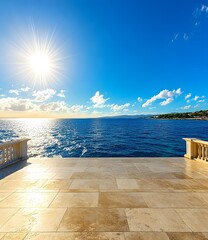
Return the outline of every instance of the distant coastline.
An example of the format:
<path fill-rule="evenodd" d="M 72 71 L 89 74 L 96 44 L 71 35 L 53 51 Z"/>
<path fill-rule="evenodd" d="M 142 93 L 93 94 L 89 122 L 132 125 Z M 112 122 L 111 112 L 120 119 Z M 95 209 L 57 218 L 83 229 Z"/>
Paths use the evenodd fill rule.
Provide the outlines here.
<path fill-rule="evenodd" d="M 109 116 L 100 117 L 98 118 L 105 119 L 153 119 L 176 120 L 208 120 L 208 110 L 203 110 L 194 112 L 176 113 L 159 114 L 145 115 L 127 115 Z"/>
<path fill-rule="evenodd" d="M 157 119 L 164 119 L 181 120 L 208 120 L 208 110 L 203 110 L 194 112 L 176 113 L 160 114 L 152 116 L 152 118 Z"/>

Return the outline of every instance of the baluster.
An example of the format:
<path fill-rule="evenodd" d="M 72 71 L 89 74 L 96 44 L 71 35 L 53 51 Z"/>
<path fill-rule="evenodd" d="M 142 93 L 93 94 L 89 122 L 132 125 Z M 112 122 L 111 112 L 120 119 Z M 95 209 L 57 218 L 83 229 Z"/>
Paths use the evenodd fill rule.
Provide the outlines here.
<path fill-rule="evenodd" d="M 3 157 L 2 158 L 3 152 L 1 148 L 0 151 L 0 165 L 2 165 Z"/>
<path fill-rule="evenodd" d="M 8 161 L 8 145 L 6 148 L 6 153 L 5 151 L 6 155 L 6 159 L 5 159 L 7 163 Z"/>
<path fill-rule="evenodd" d="M 205 161 L 208 161 L 208 145 L 205 145 Z"/>
<path fill-rule="evenodd" d="M 3 148 L 3 163 L 7 162 L 6 161 L 6 148 Z"/>
<path fill-rule="evenodd" d="M 201 145 L 202 144 L 198 143 L 198 159 L 201 159 L 202 153 Z"/>
<path fill-rule="evenodd" d="M 202 143 L 201 145 L 202 151 L 202 155 L 201 159 L 204 160 L 205 160 L 205 147 Z"/>
<path fill-rule="evenodd" d="M 14 146 L 12 144 L 11 149 L 11 156 L 12 160 L 16 159 L 14 157 Z"/>
<path fill-rule="evenodd" d="M 11 150 L 9 145 L 7 149 L 8 149 L 8 152 L 7 161 L 10 161 L 11 159 Z"/>

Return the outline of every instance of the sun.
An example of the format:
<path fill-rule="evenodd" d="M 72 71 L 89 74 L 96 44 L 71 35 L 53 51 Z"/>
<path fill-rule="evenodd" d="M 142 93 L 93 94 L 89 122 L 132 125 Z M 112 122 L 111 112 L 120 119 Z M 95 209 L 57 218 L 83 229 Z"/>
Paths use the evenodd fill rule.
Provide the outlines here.
<path fill-rule="evenodd" d="M 35 75 L 39 76 L 41 78 L 45 78 L 53 69 L 51 68 L 53 68 L 52 64 L 52 60 L 48 54 L 44 52 L 39 51 L 34 53 L 29 57 L 29 64 L 31 68 Z"/>
<path fill-rule="evenodd" d="M 55 45 L 54 32 L 50 34 L 43 31 L 41 33 L 37 31 L 33 26 L 27 34 L 26 33 L 21 36 L 18 44 L 15 44 L 15 56 L 17 56 L 13 58 L 17 60 L 14 63 L 17 68 L 16 74 L 22 76 L 22 80 L 23 78 L 34 86 L 44 87 L 48 87 L 50 85 L 54 85 L 54 83 L 64 76 L 63 71 L 63 60 L 67 58 L 62 56 L 62 51 L 60 47 L 57 47 L 57 43 Z M 61 46 L 60 43 L 58 46 Z"/>

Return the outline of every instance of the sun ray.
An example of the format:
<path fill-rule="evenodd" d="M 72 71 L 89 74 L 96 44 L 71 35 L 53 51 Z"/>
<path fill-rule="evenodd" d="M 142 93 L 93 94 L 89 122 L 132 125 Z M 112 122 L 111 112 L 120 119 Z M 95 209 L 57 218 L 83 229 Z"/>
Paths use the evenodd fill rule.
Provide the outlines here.
<path fill-rule="evenodd" d="M 13 48 L 16 55 L 16 57 L 12 58 L 16 60 L 11 63 L 16 66 L 15 75 L 21 74 L 24 79 L 29 82 L 35 86 L 42 87 L 47 87 L 59 81 L 60 77 L 64 76 L 63 71 L 63 65 L 62 67 L 63 60 L 68 57 L 62 57 L 61 49 L 56 47 L 54 43 L 54 39 L 55 29 L 51 34 L 47 33 L 43 34 L 40 34 L 36 31 L 34 26 L 31 26 L 30 30 L 30 34 L 20 36 L 20 41 L 13 44 Z"/>

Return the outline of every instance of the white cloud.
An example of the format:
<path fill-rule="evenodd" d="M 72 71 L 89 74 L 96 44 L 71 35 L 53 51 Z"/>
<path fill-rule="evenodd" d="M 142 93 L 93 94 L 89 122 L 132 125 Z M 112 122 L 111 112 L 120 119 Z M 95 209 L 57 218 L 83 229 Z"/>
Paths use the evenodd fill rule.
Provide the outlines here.
<path fill-rule="evenodd" d="M 206 101 L 204 98 L 203 100 L 199 100 L 198 103 L 202 103 Z"/>
<path fill-rule="evenodd" d="M 9 98 L 10 97 L 8 97 L 6 98 L 0 98 L 0 111 L 5 111 L 10 112 L 14 111 L 23 112 L 46 112 L 71 113 L 71 114 L 80 112 L 81 113 L 85 106 L 81 105 L 75 105 L 71 106 L 67 105 L 65 101 L 47 102 L 49 103 L 38 102 L 33 99 Z"/>
<path fill-rule="evenodd" d="M 58 97 L 65 98 L 65 90 L 61 90 L 57 95 Z"/>
<path fill-rule="evenodd" d="M 186 109 L 190 109 L 191 105 L 186 105 L 188 106 L 181 107 L 181 109 L 188 110 Z"/>
<path fill-rule="evenodd" d="M 19 89 L 23 92 L 27 92 L 31 89 L 30 88 L 26 86 L 27 87 L 23 87 Z"/>
<path fill-rule="evenodd" d="M 199 104 L 197 104 L 193 107 L 195 108 L 199 107 Z"/>
<path fill-rule="evenodd" d="M 182 93 L 181 88 L 178 88 L 176 91 L 174 89 L 173 92 L 174 94 L 174 90 L 176 93 L 176 94 L 180 96 Z"/>
<path fill-rule="evenodd" d="M 74 105 L 70 107 L 69 110 L 73 112 L 79 112 L 85 107 L 82 105 Z"/>
<path fill-rule="evenodd" d="M 138 102 L 142 102 L 144 100 L 140 97 L 137 98 Z"/>
<path fill-rule="evenodd" d="M 185 96 L 185 100 L 186 100 L 191 97 L 192 94 L 190 93 Z"/>
<path fill-rule="evenodd" d="M 188 34 L 186 33 L 185 32 L 183 36 L 184 40 L 188 40 L 189 38 Z"/>
<path fill-rule="evenodd" d="M 162 106 L 165 106 L 172 102 L 173 100 L 173 98 L 168 98 L 159 104 Z"/>
<path fill-rule="evenodd" d="M 0 99 L 0 111 L 24 111 L 33 110 L 37 108 L 38 107 L 33 104 L 32 100 L 28 99 L 12 98 L 11 98 L 7 97 L 9 98 L 4 98 Z"/>
<path fill-rule="evenodd" d="M 195 101 L 197 101 L 199 98 L 199 96 L 196 96 L 192 99 Z"/>
<path fill-rule="evenodd" d="M 42 111 L 49 112 L 53 111 L 60 112 L 66 111 L 67 109 L 66 103 L 63 101 L 60 101 L 56 102 L 42 103 L 39 107 L 39 109 Z"/>
<path fill-rule="evenodd" d="M 19 95 L 19 90 L 16 90 L 13 89 L 9 90 L 10 95 L 11 94 L 14 94 Z"/>
<path fill-rule="evenodd" d="M 130 106 L 130 103 L 128 103 L 121 105 L 113 104 L 110 106 L 111 110 L 116 111 L 120 111 L 126 109 Z"/>
<path fill-rule="evenodd" d="M 177 39 L 179 35 L 179 33 L 175 33 L 173 38 L 172 41 L 173 43 L 176 39 L 177 41 Z"/>
<path fill-rule="evenodd" d="M 99 93 L 101 92 L 97 91 L 94 96 L 89 99 L 94 103 L 94 107 L 99 107 L 97 108 L 102 107 L 103 104 L 108 100 L 110 99 L 108 98 L 109 99 L 104 99 L 104 96 Z"/>
<path fill-rule="evenodd" d="M 159 94 L 155 95 L 151 98 L 146 101 L 142 106 L 144 108 L 149 106 L 154 102 L 157 100 L 162 99 L 167 99 L 159 104 L 163 106 L 164 106 L 168 104 L 173 101 L 173 97 L 176 96 L 182 95 L 181 94 L 182 92 L 180 88 L 179 88 L 176 90 L 170 91 L 166 89 L 161 91 Z"/>
<path fill-rule="evenodd" d="M 203 4 L 200 10 L 201 12 L 205 12 L 208 13 L 208 6 L 204 5 Z"/>
<path fill-rule="evenodd" d="M 95 110 L 91 113 L 94 115 L 100 114 L 100 112 Z"/>
<path fill-rule="evenodd" d="M 47 90 L 34 91 L 33 94 L 34 98 L 35 96 L 35 101 L 40 102 L 46 101 L 47 100 L 53 97 L 56 93 L 56 91 L 52 89 L 45 89 Z"/>

